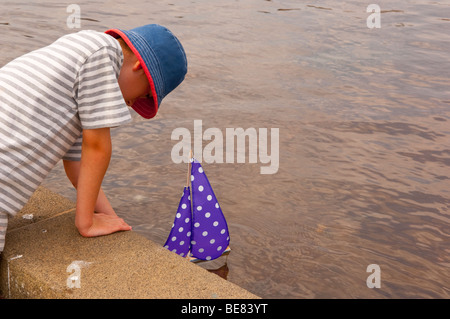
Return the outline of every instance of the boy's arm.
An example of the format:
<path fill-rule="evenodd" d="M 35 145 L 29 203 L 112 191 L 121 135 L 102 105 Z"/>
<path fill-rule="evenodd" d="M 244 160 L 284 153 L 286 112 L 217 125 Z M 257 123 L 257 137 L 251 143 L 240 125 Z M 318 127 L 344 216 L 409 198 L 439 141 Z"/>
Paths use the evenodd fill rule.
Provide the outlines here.
<path fill-rule="evenodd" d="M 63 160 L 63 165 L 67 176 L 73 186 L 77 189 L 79 173 L 81 164 L 80 161 Z M 100 189 L 95 208 L 95 212 L 100 213 L 104 213 L 113 216 L 117 216 L 114 210 L 101 187 Z"/>
<path fill-rule="evenodd" d="M 102 181 L 108 167 L 111 155 L 111 141 L 109 128 L 101 128 L 99 129 L 83 130 L 82 154 L 77 185 L 77 198 L 75 224 L 82 236 L 89 237 L 105 235 L 118 231 L 132 229 L 122 219 L 104 214 L 93 214 L 99 193 Z"/>

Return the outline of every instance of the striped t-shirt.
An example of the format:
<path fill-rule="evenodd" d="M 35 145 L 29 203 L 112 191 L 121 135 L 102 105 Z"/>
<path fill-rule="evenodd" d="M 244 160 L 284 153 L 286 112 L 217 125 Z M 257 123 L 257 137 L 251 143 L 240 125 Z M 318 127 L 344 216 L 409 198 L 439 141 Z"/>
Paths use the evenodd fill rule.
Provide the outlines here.
<path fill-rule="evenodd" d="M 79 160 L 81 156 L 81 134 L 83 129 L 92 129 L 118 126 L 131 121 L 131 116 L 124 100 L 117 80 L 123 61 L 123 55 L 121 47 L 117 40 L 106 34 L 94 31 L 81 31 L 60 38 L 51 45 L 24 55 L 10 62 L 0 69 L 0 214 L 14 215 L 20 211 L 46 176 L 60 159 Z"/>

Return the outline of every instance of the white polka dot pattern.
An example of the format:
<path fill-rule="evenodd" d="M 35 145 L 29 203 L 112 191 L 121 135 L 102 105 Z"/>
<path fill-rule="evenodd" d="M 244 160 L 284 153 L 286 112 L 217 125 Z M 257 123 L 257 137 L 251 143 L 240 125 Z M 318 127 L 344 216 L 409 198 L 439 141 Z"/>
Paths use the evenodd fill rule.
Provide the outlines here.
<path fill-rule="evenodd" d="M 171 231 L 164 246 L 168 249 L 182 256 L 186 256 L 190 249 L 192 257 L 202 260 L 212 260 L 221 256 L 229 244 L 230 240 L 227 223 L 221 209 L 216 197 L 201 165 L 198 161 L 192 160 L 191 170 L 192 205 L 193 210 L 191 215 L 190 191 L 190 187 L 185 187 Z"/>

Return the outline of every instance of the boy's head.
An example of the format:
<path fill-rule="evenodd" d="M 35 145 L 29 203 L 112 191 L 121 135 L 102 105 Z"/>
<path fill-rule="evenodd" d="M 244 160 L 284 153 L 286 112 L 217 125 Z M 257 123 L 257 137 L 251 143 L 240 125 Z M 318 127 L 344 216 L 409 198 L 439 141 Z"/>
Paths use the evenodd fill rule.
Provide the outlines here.
<path fill-rule="evenodd" d="M 119 82 L 125 101 L 139 114 L 143 117 L 149 119 L 155 116 L 160 106 L 162 99 L 174 89 L 183 81 L 187 71 L 187 60 L 183 47 L 177 38 L 166 28 L 162 26 L 154 24 L 150 24 L 126 31 L 118 29 L 112 29 L 105 32 L 116 38 L 121 38 L 123 42 L 121 44 L 124 49 L 124 61 L 119 78 Z"/>

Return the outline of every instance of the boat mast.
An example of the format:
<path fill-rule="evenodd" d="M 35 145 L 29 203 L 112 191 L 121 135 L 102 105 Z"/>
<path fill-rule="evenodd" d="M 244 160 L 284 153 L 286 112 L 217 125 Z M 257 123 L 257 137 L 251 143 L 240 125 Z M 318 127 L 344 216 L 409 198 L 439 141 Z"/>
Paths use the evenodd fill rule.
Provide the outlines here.
<path fill-rule="evenodd" d="M 191 149 L 189 155 L 188 165 L 187 180 L 186 187 L 189 187 L 190 183 L 191 167 L 191 161 L 193 157 L 193 153 Z"/>

